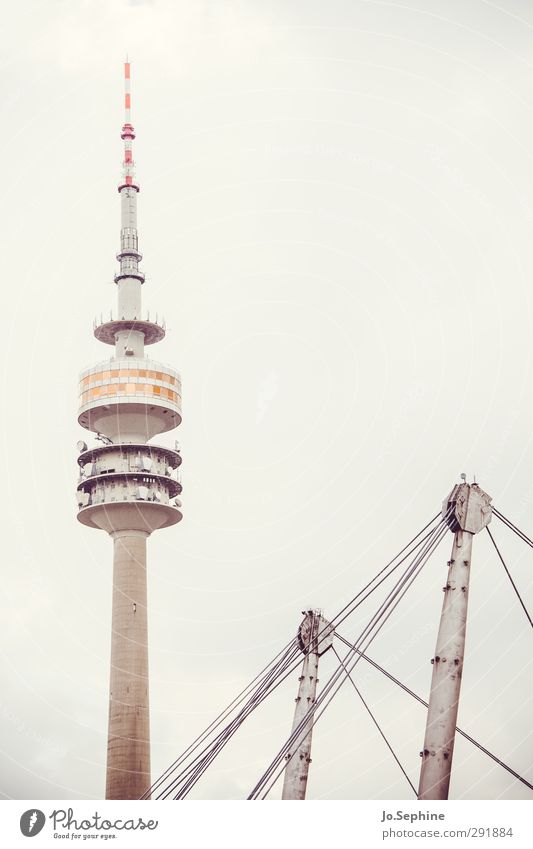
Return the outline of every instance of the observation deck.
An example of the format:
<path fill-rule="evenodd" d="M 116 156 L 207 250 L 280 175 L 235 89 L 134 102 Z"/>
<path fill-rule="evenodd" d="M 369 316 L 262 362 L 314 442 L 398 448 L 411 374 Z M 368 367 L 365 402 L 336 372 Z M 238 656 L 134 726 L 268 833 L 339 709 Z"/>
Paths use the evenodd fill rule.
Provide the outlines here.
<path fill-rule="evenodd" d="M 145 442 L 157 434 L 169 431 L 181 423 L 181 383 L 179 373 L 170 367 L 148 359 L 121 358 L 103 361 L 81 373 L 79 385 L 79 410 L 78 421 L 87 430 L 104 433 L 113 442 Z"/>

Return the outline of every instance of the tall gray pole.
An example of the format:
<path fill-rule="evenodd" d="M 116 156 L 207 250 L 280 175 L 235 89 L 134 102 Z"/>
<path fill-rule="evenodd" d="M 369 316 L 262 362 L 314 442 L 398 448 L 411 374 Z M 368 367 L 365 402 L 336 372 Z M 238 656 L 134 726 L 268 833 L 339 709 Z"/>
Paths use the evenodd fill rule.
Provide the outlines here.
<path fill-rule="evenodd" d="M 150 785 L 150 739 L 149 706 L 147 605 L 146 554 L 147 533 L 139 531 L 114 532 L 114 553 L 111 660 L 106 799 L 139 799 Z"/>
<path fill-rule="evenodd" d="M 445 800 L 448 796 L 464 656 L 468 596 L 473 537 L 491 521 L 490 497 L 476 485 L 463 483 L 455 487 L 443 504 L 443 512 L 454 535 L 452 550 L 444 596 L 441 618 L 433 664 L 432 678 L 423 751 L 418 799 Z"/>
<path fill-rule="evenodd" d="M 298 638 L 304 657 L 300 678 L 292 729 L 294 733 L 309 710 L 315 703 L 318 678 L 319 657 L 332 646 L 334 628 L 316 611 L 308 611 L 299 629 Z M 311 753 L 313 714 L 312 712 L 294 742 L 295 748 L 288 752 L 286 758 L 288 762 L 285 769 L 282 800 L 305 800 Z"/>

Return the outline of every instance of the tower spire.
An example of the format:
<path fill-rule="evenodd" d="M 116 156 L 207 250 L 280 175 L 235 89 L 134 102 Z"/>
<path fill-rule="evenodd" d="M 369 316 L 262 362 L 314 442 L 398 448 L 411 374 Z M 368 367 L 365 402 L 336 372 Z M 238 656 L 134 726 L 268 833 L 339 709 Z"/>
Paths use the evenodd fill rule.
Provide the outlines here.
<path fill-rule="evenodd" d="M 122 128 L 121 137 L 124 141 L 124 153 L 122 182 L 119 188 L 119 192 L 125 186 L 132 186 L 139 192 L 139 188 L 134 181 L 134 174 L 133 170 L 134 164 L 132 154 L 132 143 L 135 138 L 135 132 L 131 122 L 131 64 L 127 58 L 124 67 L 124 124 Z"/>
<path fill-rule="evenodd" d="M 127 58 L 124 64 L 124 122 L 121 133 L 124 146 L 122 169 L 122 177 L 118 187 L 121 200 L 121 215 L 120 248 L 116 258 L 120 265 L 114 277 L 118 292 L 118 305 L 116 319 L 96 324 L 94 332 L 97 339 L 115 347 L 116 356 L 143 357 L 145 346 L 158 342 L 165 337 L 164 321 L 160 323 L 143 319 L 141 287 L 145 280 L 145 276 L 138 266 L 143 257 L 139 250 L 137 220 L 137 196 L 139 192 L 139 186 L 135 179 L 132 145 L 135 133 L 131 120 L 131 64 Z"/>

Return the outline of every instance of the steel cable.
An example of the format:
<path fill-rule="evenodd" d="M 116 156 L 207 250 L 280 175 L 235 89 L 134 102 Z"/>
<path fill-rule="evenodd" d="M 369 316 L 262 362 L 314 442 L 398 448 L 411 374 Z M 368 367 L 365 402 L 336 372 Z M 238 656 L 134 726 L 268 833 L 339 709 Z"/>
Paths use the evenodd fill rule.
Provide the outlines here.
<path fill-rule="evenodd" d="M 351 674 L 346 668 L 340 656 L 333 645 L 333 650 L 340 663 L 344 668 L 347 676 L 352 684 L 355 691 L 371 718 L 401 771 L 409 784 L 415 795 L 416 798 L 417 794 L 417 791 L 387 738 L 370 708 L 356 684 Z"/>
<path fill-rule="evenodd" d="M 528 620 L 530 625 L 533 627 L 533 621 L 529 613 L 517 587 L 516 586 L 508 568 L 490 530 L 487 525 L 486 529 L 501 562 L 503 566 L 519 602 L 521 605 Z"/>
<path fill-rule="evenodd" d="M 528 545 L 533 548 L 533 541 L 523 532 L 500 512 L 497 508 L 493 507 L 492 511 L 500 521 L 504 524 L 510 529 L 523 541 Z"/>
<path fill-rule="evenodd" d="M 276 680 L 301 652 L 295 637 L 292 646 L 285 653 L 284 657 L 274 665 L 258 684 L 246 703 L 228 725 L 224 727 L 214 739 L 204 747 L 188 765 L 158 794 L 155 798 L 167 798 L 178 786 L 182 782 L 187 782 L 205 760 L 209 758 L 214 749 L 218 753 L 249 714 L 269 693 L 271 688 Z M 180 765 L 187 759 L 183 758 Z"/>
<path fill-rule="evenodd" d="M 503 761 L 491 752 L 462 729 L 456 725 L 456 732 L 480 749 L 485 754 L 530 789 L 533 790 L 533 785 Z M 358 652 L 363 659 L 381 673 L 407 693 L 427 709 L 429 707 L 428 703 L 406 685 L 382 667 L 375 661 L 363 652 Z M 347 646 L 352 646 L 351 642 L 336 631 L 334 636 Z"/>
<path fill-rule="evenodd" d="M 235 707 L 243 701 L 255 682 L 263 676 L 265 677 L 274 663 L 292 647 L 296 645 L 296 638 L 293 638 L 274 658 L 271 662 L 264 667 L 233 700 L 181 754 L 151 786 L 143 795 L 142 799 L 148 798 L 174 769 L 178 767 L 185 759 L 190 754 L 209 736 L 209 732 L 214 730 L 231 712 Z"/>

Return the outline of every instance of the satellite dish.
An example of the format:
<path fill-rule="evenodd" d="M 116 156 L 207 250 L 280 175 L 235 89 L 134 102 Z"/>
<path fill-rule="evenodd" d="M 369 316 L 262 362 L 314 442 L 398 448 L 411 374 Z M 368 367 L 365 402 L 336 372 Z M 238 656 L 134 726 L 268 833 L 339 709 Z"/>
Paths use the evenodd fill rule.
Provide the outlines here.
<path fill-rule="evenodd" d="M 113 444 L 111 439 L 103 434 L 99 432 L 97 432 L 97 434 L 96 439 L 100 441 L 105 445 L 109 445 Z M 109 409 L 109 407 L 105 407 L 105 409 Z"/>
<path fill-rule="evenodd" d="M 85 442 L 81 440 L 77 442 L 77 448 L 80 453 L 84 452 L 86 451 L 88 447 L 86 443 Z"/>

